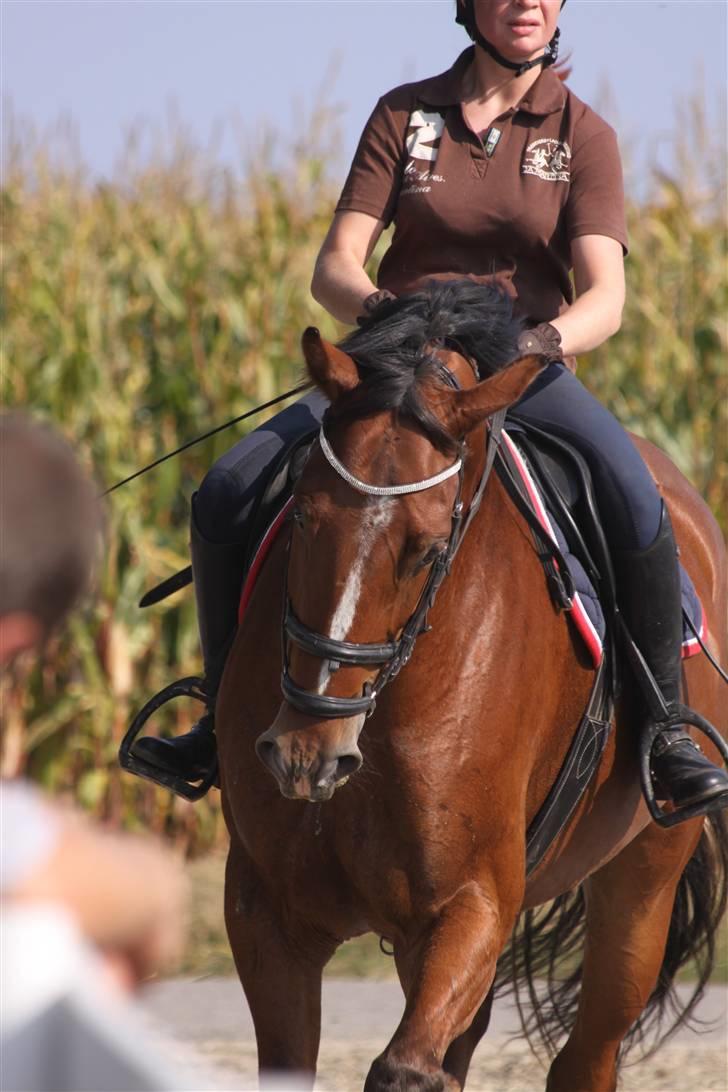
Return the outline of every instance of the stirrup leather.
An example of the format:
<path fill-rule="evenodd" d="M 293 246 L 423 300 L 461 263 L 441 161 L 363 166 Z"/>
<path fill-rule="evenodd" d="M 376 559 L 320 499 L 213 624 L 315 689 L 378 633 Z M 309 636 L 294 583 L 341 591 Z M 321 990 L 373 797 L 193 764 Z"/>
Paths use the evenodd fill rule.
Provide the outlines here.
<path fill-rule="evenodd" d="M 216 756 L 204 777 L 198 782 L 190 782 L 172 773 L 165 771 L 132 753 L 132 746 L 151 716 L 170 701 L 180 697 L 191 697 L 207 706 L 207 697 L 202 679 L 196 676 L 190 676 L 177 681 L 164 688 L 148 701 L 133 719 L 121 743 L 119 750 L 119 761 L 121 766 L 128 771 L 171 790 L 185 799 L 195 801 L 205 795 L 217 780 L 218 772 L 218 761 Z"/>
<path fill-rule="evenodd" d="M 672 705 L 667 716 L 658 721 L 652 720 L 642 733 L 640 740 L 640 775 L 643 793 L 652 818 L 661 826 L 667 828 L 705 813 L 707 809 L 705 801 L 688 804 L 670 811 L 663 810 L 657 802 L 655 788 L 651 768 L 656 745 L 659 753 L 659 737 L 663 732 L 689 725 L 693 726 L 710 739 L 717 749 L 724 764 L 728 767 L 728 746 L 716 729 L 704 718 L 683 704 Z M 676 743 L 686 739 L 697 746 L 688 733 L 685 732 L 671 741 Z M 664 748 L 665 750 L 672 744 L 668 743 Z"/>

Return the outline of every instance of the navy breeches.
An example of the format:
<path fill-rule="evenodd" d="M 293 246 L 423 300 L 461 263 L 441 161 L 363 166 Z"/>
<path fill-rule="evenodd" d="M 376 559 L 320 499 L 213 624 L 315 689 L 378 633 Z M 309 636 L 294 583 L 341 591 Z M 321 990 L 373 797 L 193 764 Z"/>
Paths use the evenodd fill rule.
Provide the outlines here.
<path fill-rule="evenodd" d="M 561 364 L 550 364 L 513 408 L 519 416 L 552 431 L 573 444 L 585 458 L 593 476 L 597 498 L 610 546 L 615 551 L 644 549 L 654 541 L 660 525 L 661 499 L 647 468 L 629 436 L 616 419 L 584 387 L 578 379 Z M 246 537 L 246 525 L 258 492 L 282 451 L 297 438 L 318 427 L 327 405 L 326 396 L 314 391 L 242 439 L 211 468 L 194 500 L 195 516 L 200 533 L 213 543 L 243 542 Z"/>
<path fill-rule="evenodd" d="M 658 532 L 661 518 L 661 498 L 647 467 L 630 437 L 614 416 L 595 398 L 591 395 L 577 378 L 561 364 L 552 364 L 544 370 L 513 409 L 518 416 L 550 431 L 573 444 L 586 461 L 591 472 L 606 536 L 612 551 L 641 550 L 652 544 Z"/>
<path fill-rule="evenodd" d="M 259 493 L 283 451 L 307 432 L 317 429 L 329 402 L 322 393 L 315 391 L 296 402 L 244 437 L 215 463 L 205 477 L 194 499 L 194 515 L 199 532 L 209 541 L 216 544 L 244 543 L 247 538 L 247 524 Z"/>

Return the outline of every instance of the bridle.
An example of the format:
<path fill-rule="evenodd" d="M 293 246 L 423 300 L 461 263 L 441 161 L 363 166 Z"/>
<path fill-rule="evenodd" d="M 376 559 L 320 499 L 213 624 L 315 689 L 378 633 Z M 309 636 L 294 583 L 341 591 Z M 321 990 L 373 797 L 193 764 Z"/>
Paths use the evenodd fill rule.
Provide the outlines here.
<path fill-rule="evenodd" d="M 484 469 L 465 518 L 462 498 L 464 478 L 465 444 L 461 441 L 458 458 L 453 464 L 434 476 L 419 481 L 391 486 L 375 486 L 358 479 L 338 460 L 327 441 L 322 423 L 318 439 L 321 452 L 338 475 L 358 492 L 379 497 L 395 497 L 434 488 L 457 473 L 458 478 L 457 491 L 452 511 L 448 543 L 433 561 L 416 606 L 402 629 L 398 639 L 379 643 L 361 643 L 341 641 L 316 633 L 295 616 L 289 595 L 287 565 L 282 630 L 283 664 L 281 687 L 285 700 L 302 713 L 319 718 L 345 718 L 374 712 L 377 698 L 386 684 L 394 678 L 410 659 L 418 636 L 430 629 L 427 619 L 440 587 L 479 508 L 498 448 L 505 414 L 503 409 L 492 416 L 489 425 Z M 290 676 L 289 641 L 311 656 L 328 660 L 332 673 L 342 666 L 361 666 L 382 665 L 373 682 L 366 683 L 360 696 L 350 698 L 319 694 L 298 686 Z M 459 389 L 459 383 L 451 371 L 441 364 L 441 376 L 452 388 Z"/>

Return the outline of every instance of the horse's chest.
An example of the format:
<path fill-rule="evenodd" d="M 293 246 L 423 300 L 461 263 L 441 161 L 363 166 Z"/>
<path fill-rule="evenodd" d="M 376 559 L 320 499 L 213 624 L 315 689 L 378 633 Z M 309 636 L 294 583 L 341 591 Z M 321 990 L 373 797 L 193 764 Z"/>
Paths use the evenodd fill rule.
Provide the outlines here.
<path fill-rule="evenodd" d="M 433 798 L 428 800 L 409 797 L 405 805 L 400 799 L 398 808 L 379 807 L 372 810 L 367 823 L 338 831 L 339 856 L 353 889 L 366 893 L 365 902 L 368 919 L 372 928 L 388 923 L 403 923 L 437 906 L 461 885 L 463 875 L 471 875 L 477 868 L 477 859 L 484 851 L 484 835 L 466 802 Z"/>

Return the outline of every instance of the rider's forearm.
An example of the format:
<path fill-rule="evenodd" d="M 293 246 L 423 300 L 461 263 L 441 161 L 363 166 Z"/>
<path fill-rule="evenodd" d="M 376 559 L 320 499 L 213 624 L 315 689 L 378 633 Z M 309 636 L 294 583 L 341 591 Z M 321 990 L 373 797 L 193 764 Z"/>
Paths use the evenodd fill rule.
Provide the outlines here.
<path fill-rule="evenodd" d="M 559 330 L 562 340 L 562 351 L 565 356 L 575 356 L 589 351 L 599 346 L 620 329 L 624 299 L 620 293 L 616 293 L 605 285 L 596 285 L 583 293 L 569 309 L 552 321 L 552 325 Z"/>
<path fill-rule="evenodd" d="M 355 324 L 357 318 L 364 313 L 363 301 L 377 289 L 360 264 L 352 256 L 338 252 L 321 255 L 317 261 L 311 285 L 312 295 L 326 310 L 338 320 L 351 325 Z"/>

